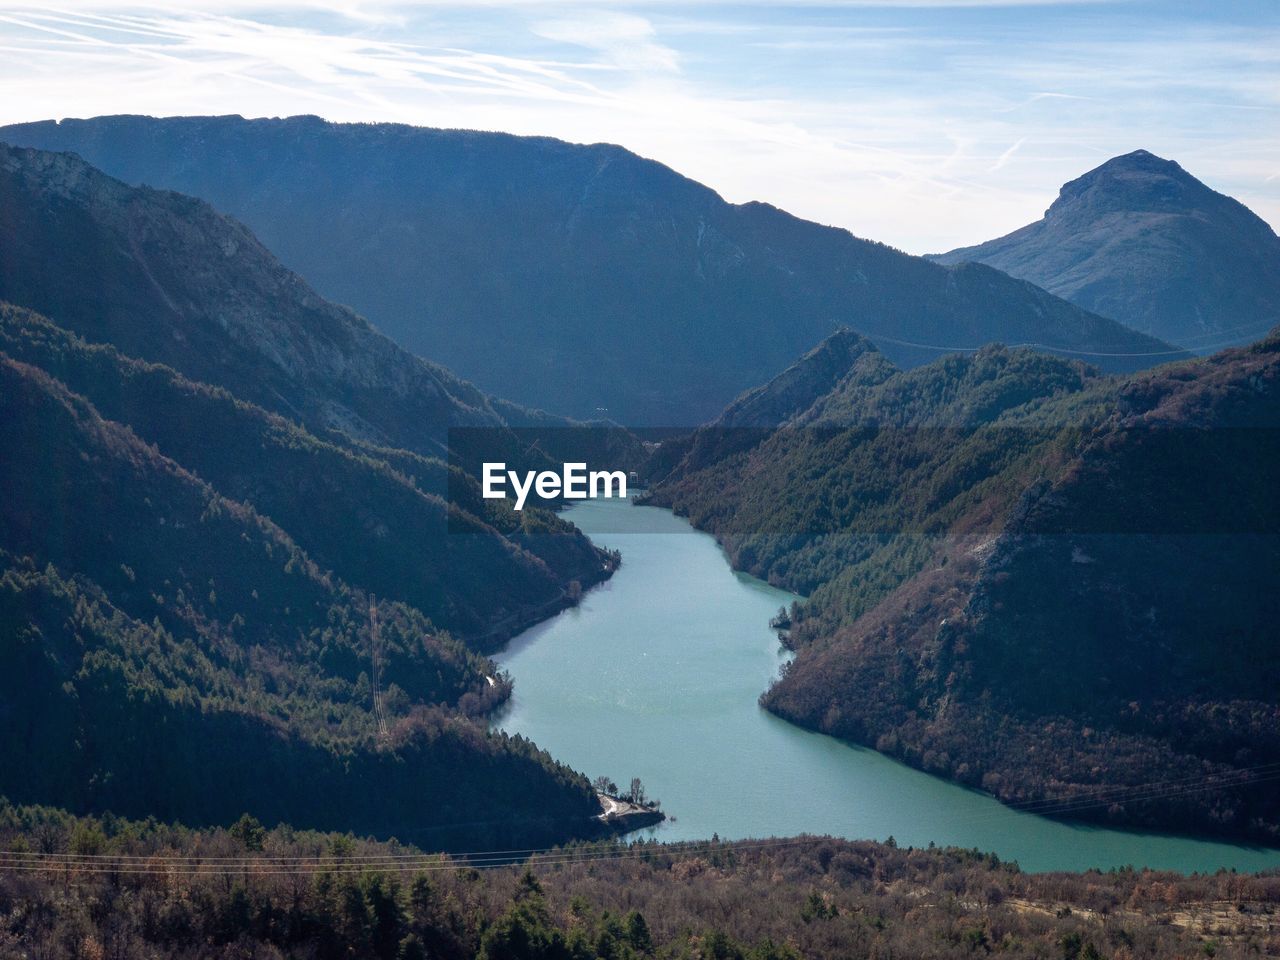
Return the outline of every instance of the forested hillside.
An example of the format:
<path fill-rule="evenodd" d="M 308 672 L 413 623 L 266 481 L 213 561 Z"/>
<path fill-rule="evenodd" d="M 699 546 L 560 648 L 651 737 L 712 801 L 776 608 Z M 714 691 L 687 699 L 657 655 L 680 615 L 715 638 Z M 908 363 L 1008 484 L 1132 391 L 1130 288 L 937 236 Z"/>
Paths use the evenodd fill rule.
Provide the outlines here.
<path fill-rule="evenodd" d="M 803 725 L 867 744 L 1015 803 L 1034 802 L 1068 815 L 1185 830 L 1218 831 L 1276 841 L 1280 817 L 1269 773 L 1280 760 L 1280 680 L 1273 668 L 1280 611 L 1267 585 L 1280 575 L 1280 522 L 1273 493 L 1280 481 L 1280 336 L 1256 345 L 1127 379 L 1101 377 L 1084 366 L 996 347 L 903 373 L 859 360 L 837 386 L 779 429 L 743 435 L 711 426 L 680 443 L 683 454 L 651 495 L 719 536 L 737 566 L 812 597 L 795 614 L 788 639 L 799 654 L 762 703 Z M 1084 802 L 1101 789 L 1107 802 Z"/>
<path fill-rule="evenodd" d="M 450 470 L 442 461 L 409 453 L 315 437 L 303 427 L 235 398 L 225 390 L 191 381 L 165 366 L 127 358 L 110 345 L 90 344 L 35 314 L 0 304 L 0 352 L 41 369 L 90 401 L 103 418 L 120 423 L 233 500 L 247 502 L 290 533 L 318 566 L 378 596 L 411 603 L 440 626 L 466 637 L 487 634 L 492 624 L 555 601 L 571 580 L 587 586 L 604 576 L 606 559 L 569 525 L 543 510 L 514 513 L 504 501 L 481 500 L 475 477 Z"/>
<path fill-rule="evenodd" d="M 390 599 L 376 601 L 319 566 L 281 528 L 247 504 L 226 497 L 36 368 L 0 357 L 4 499 L 0 520 L 4 557 L 0 710 L 4 717 L 0 790 L 16 799 L 57 803 L 68 808 L 217 823 L 248 809 L 266 820 L 416 835 L 424 842 L 447 845 L 484 839 L 564 836 L 585 825 L 597 806 L 585 780 L 524 743 L 485 734 L 482 715 L 509 692 L 494 666 L 439 630 L 416 608 Z"/>
<path fill-rule="evenodd" d="M 1175 355 L 1173 348 L 978 264 L 947 268 L 760 203 L 730 204 L 701 184 L 617 146 L 390 124 L 331 124 L 314 117 L 270 119 L 120 116 L 0 127 L 0 141 L 46 149 L 74 151 L 114 176 L 199 197 L 250 225 L 273 252 L 329 298 L 354 306 L 405 347 L 436 360 L 510 399 L 584 419 L 604 415 L 629 426 L 692 426 L 712 418 L 740 391 L 765 381 L 842 325 L 872 337 L 898 362 L 912 365 L 934 359 L 942 351 L 1000 341 L 1097 352 L 1096 360 L 1115 369 L 1138 369 Z"/>
<path fill-rule="evenodd" d="M 1129 869 L 1108 873 L 1027 875 L 989 855 L 956 849 L 904 850 L 893 845 L 809 837 L 736 843 L 589 845 L 553 851 L 512 867 L 425 855 L 411 847 L 283 828 L 268 831 L 246 818 L 227 829 L 198 831 L 111 819 L 74 819 L 57 810 L 0 806 L 0 951 L 59 960 L 88 956 L 273 957 L 481 960 L 678 960 L 841 960 L 888 957 L 946 960 L 992 955 L 1021 960 L 1179 960 L 1268 956 L 1280 948 L 1276 923 L 1280 876 L 1187 876 Z"/>
<path fill-rule="evenodd" d="M 0 291 L 25 305 L 0 304 L 0 559 L 1 794 L 68 808 L 218 824 L 247 810 L 266 821 L 410 836 L 429 846 L 540 843 L 593 831 L 598 803 L 586 780 L 526 742 L 487 732 L 487 714 L 509 695 L 510 684 L 484 656 L 513 632 L 572 603 L 582 589 L 608 576 L 616 561 L 552 513 L 481 500 L 475 478 L 439 460 L 451 425 L 481 426 L 514 455 L 546 460 L 509 422 L 562 430 L 566 422 L 498 401 L 396 347 L 354 314 L 324 302 L 271 258 L 246 229 L 187 197 L 125 187 L 72 157 L 4 149 L 0 162 Z"/>

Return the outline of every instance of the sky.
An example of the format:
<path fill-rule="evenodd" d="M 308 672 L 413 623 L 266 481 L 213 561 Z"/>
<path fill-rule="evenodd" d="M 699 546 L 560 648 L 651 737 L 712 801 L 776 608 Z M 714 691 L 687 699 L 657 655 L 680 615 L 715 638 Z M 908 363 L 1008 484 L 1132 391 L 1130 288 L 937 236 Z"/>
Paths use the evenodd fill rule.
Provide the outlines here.
<path fill-rule="evenodd" d="M 1177 0 L 834 0 L 826 3 L 646 2 L 559 3 L 536 0 L 400 3 L 389 0 L 179 0 L 161 5 L 122 5 L 111 0 L 71 0 L 37 8 L 0 2 L 0 123 L 120 113 L 281 115 L 316 114 L 335 121 L 384 121 L 555 136 L 574 142 L 616 142 L 710 186 L 732 202 L 759 200 L 915 253 L 937 252 L 998 236 L 1040 217 L 1062 184 L 1113 156 L 1142 148 L 1171 159 L 1280 228 L 1280 0 L 1181 2 Z"/>

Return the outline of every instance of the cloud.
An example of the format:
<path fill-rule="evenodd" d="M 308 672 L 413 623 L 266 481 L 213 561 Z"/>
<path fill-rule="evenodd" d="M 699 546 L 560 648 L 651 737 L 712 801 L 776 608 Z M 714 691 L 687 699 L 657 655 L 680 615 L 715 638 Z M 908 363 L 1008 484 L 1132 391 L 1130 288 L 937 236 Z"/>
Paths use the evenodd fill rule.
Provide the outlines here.
<path fill-rule="evenodd" d="M 995 163 L 986 169 L 988 173 L 992 173 L 1002 169 L 1025 142 L 1027 138 L 1023 137 L 1018 140 L 1014 143 L 998 157 Z"/>
<path fill-rule="evenodd" d="M 678 56 L 676 51 L 657 42 L 654 26 L 645 18 L 625 13 L 584 11 L 575 16 L 539 21 L 532 28 L 534 33 L 546 39 L 587 48 L 604 54 L 609 62 L 622 70 L 678 72 Z"/>
<path fill-rule="evenodd" d="M 12 57 L 35 67 L 69 55 L 81 59 L 80 77 L 68 78 L 87 96 L 99 91 L 94 78 L 113 77 L 112 92 L 126 98 L 140 95 L 139 82 L 150 82 L 156 61 L 167 66 L 169 84 L 219 77 L 276 86 L 308 99 L 334 100 L 367 99 L 376 93 L 466 91 L 474 96 L 501 95 L 539 100 L 569 99 L 599 96 L 593 85 L 569 75 L 573 65 L 457 49 L 427 49 L 421 45 L 226 16 L 167 14 L 156 16 L 109 17 L 61 12 L 28 12 L 24 14 L 0 14 L 0 23 L 23 31 L 6 45 Z M 162 102 L 169 99 L 170 90 L 156 89 L 149 96 Z"/>
<path fill-rule="evenodd" d="M 188 0 L 158 9 L 81 0 L 61 10 L 12 8 L 0 4 L 0 121 L 127 112 L 158 114 L 239 113 L 251 116 L 317 113 L 335 120 L 380 120 L 618 142 L 712 186 L 733 202 L 757 199 L 922 253 L 999 236 L 1040 215 L 1062 184 L 1105 158 L 1140 146 L 1177 159 L 1192 172 L 1279 223 L 1280 18 L 1256 23 L 1163 19 L 1162 6 L 1091 10 L 1089 17 L 1026 3 L 997 15 L 938 0 L 924 13 L 898 5 L 826 4 L 815 8 L 742 4 L 391 3 L 236 0 L 218 16 Z"/>

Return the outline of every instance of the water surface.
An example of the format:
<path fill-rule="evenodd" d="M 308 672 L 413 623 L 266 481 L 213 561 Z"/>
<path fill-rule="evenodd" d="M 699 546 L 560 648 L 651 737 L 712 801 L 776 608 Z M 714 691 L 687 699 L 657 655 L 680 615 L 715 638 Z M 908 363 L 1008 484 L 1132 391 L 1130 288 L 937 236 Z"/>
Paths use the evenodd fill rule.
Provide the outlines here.
<path fill-rule="evenodd" d="M 1010 810 L 985 795 L 921 773 L 874 752 L 792 726 L 758 707 L 757 699 L 787 657 L 766 622 L 792 595 L 732 570 L 716 542 L 667 511 L 616 500 L 591 500 L 571 507 L 565 515 L 602 546 L 621 550 L 624 564 L 610 581 L 590 591 L 580 605 L 523 633 L 497 658 L 515 679 L 514 698 L 496 725 L 528 737 L 587 776 L 608 775 L 623 785 L 638 775 L 674 820 L 646 832 L 662 840 L 755 838 L 809 833 L 884 840 L 892 835 L 901 845 L 957 845 L 991 851 L 1030 870 L 1076 870 L 1129 865 L 1186 871 L 1280 867 L 1280 851 L 1068 824 Z"/>

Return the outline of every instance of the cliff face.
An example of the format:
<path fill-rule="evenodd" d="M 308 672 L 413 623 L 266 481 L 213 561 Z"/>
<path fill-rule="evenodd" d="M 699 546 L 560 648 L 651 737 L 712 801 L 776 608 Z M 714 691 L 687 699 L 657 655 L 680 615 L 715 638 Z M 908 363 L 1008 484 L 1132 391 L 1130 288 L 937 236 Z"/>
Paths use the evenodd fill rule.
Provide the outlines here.
<path fill-rule="evenodd" d="M 1113 159 L 1065 185 L 1042 220 L 978 246 L 957 249 L 932 259 L 942 263 L 982 262 L 1029 281 L 1087 309 L 1118 320 L 1139 330 L 1199 352 L 1259 339 L 1280 321 L 1280 240 L 1268 224 L 1236 200 L 1213 191 L 1175 163 L 1141 150 Z"/>

